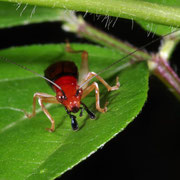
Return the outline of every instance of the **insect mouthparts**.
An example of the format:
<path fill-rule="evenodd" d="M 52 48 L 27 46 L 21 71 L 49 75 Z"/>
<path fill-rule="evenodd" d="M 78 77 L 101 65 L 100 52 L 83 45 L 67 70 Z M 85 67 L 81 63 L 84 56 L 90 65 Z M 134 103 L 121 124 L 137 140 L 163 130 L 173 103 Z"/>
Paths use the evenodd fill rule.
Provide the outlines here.
<path fill-rule="evenodd" d="M 71 111 L 74 113 L 77 113 L 79 110 L 79 108 L 75 106 L 74 106 Z"/>

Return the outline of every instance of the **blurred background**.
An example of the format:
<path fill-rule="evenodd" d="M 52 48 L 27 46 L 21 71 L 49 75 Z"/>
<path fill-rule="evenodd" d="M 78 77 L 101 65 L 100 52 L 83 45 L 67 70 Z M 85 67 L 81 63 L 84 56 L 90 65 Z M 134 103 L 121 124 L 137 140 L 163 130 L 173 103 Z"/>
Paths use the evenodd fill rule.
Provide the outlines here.
<path fill-rule="evenodd" d="M 59 179 L 64 180 L 68 180 L 77 178 L 79 180 L 100 178 L 98 179 L 109 178 L 114 179 L 116 178 L 125 180 L 128 179 L 180 179 L 179 173 L 180 151 L 180 104 L 176 98 L 171 93 L 159 80 L 152 76 L 149 82 L 149 95 L 146 103 L 139 115 L 126 129 L 109 142 L 101 149 L 87 159 L 76 166 L 71 170 L 62 175 Z M 68 38 L 70 42 L 92 43 L 73 34 L 64 32 L 61 28 L 61 23 L 55 23 L 44 23 L 4 29 L 0 31 L 0 49 L 16 46 L 35 44 L 62 43 Z M 87 22 L 108 33 L 135 46 L 140 47 L 158 37 L 150 33 L 150 34 L 144 30 L 134 22 L 128 20 L 118 19 L 113 27 L 112 26 L 106 27 L 106 21 L 103 16 L 99 17 L 88 13 L 85 18 Z M 180 76 L 180 46 L 178 46 L 173 55 L 171 61 L 171 65 Z M 159 41 L 145 49 L 149 52 L 156 52 L 161 41 Z"/>

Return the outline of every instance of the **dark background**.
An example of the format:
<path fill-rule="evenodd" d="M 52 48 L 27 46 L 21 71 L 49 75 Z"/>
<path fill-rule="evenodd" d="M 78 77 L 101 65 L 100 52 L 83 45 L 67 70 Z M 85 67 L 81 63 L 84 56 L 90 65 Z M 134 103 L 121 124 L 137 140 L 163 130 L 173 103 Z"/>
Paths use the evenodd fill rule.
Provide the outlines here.
<path fill-rule="evenodd" d="M 116 178 L 125 180 L 134 179 L 180 179 L 179 172 L 180 157 L 179 153 L 180 135 L 180 104 L 163 84 L 154 77 L 150 77 L 149 87 L 150 86 L 148 99 L 144 107 L 137 118 L 122 132 L 109 142 L 101 149 L 86 160 L 82 162 L 71 170 L 62 175 L 60 179 L 65 180 L 76 179 L 80 180 L 89 179 L 105 179 L 109 178 L 114 179 Z M 45 43 L 59 43 L 64 42 L 68 38 L 72 42 L 89 42 L 72 34 L 63 32 L 60 28 L 61 23 L 43 23 L 41 24 L 37 24 L 0 30 L 0 41 L 1 39 L 0 49 L 15 46 Z M 125 41 L 129 42 L 138 47 L 139 47 L 158 37 L 151 34 L 148 38 L 147 33 L 134 23 L 133 28 L 132 27 L 132 21 L 118 19 L 114 27 L 105 28 L 106 21 L 102 21 L 104 17 L 97 18 L 97 16 L 88 14 L 85 19 L 95 26 Z M 177 47 L 171 61 L 173 69 L 174 67 L 180 75 L 180 53 L 178 50 L 180 47 Z M 149 52 L 157 51 L 160 42 L 158 42 L 146 48 Z"/>

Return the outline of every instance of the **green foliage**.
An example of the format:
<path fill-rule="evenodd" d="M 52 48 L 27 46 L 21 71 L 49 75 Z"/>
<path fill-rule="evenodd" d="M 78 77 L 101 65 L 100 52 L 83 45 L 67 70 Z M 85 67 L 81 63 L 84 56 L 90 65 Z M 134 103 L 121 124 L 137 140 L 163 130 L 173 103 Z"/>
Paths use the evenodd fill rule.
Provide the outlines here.
<path fill-rule="evenodd" d="M 156 23 L 146 21 L 142 20 L 137 20 L 137 21 L 143 28 L 151 33 L 154 33 L 158 35 L 164 35 L 171 32 L 175 30 L 173 26 L 168 26 Z M 162 5 L 168 6 L 174 8 L 180 8 L 180 1 L 178 0 L 170 1 L 172 0 L 165 0 L 167 1 L 161 0 L 142 0 L 150 3 L 152 3 Z"/>
<path fill-rule="evenodd" d="M 141 110 L 147 98 L 148 84 L 148 70 L 145 63 L 139 63 L 128 68 L 122 71 L 114 71 L 115 68 L 102 75 L 110 85 L 114 85 L 116 76 L 119 76 L 121 85 L 119 90 L 112 92 L 108 92 L 103 85 L 100 85 L 101 101 L 101 107 L 109 100 L 108 112 L 104 114 L 98 112 L 95 108 L 95 100 L 94 93 L 91 93 L 84 101 L 90 109 L 94 111 L 97 117 L 97 120 L 90 120 L 86 114 L 81 118 L 77 118 L 80 128 L 79 132 L 73 132 L 71 129 L 70 120 L 62 106 L 56 105 L 46 106 L 56 122 L 56 129 L 54 133 L 47 132 L 45 128 L 50 127 L 50 122 L 38 106 L 38 114 L 32 119 L 26 119 L 21 109 L 31 112 L 32 108 L 32 97 L 35 92 L 42 92 L 54 94 L 45 81 L 26 71 L 14 65 L 9 64 L 0 60 L 0 95 L 1 95 L 0 108 L 0 179 L 34 179 L 54 179 L 89 156 L 120 132 L 136 117 Z M 172 30 L 172 27 L 180 27 L 180 6 L 179 1 L 161 0 L 105 0 L 90 0 L 50 0 L 11 0 L 14 4 L 6 2 L 0 2 L 0 28 L 12 27 L 14 26 L 47 21 L 58 21 L 63 11 L 54 7 L 101 14 L 131 19 L 136 21 L 147 30 L 162 35 Z M 5 57 L 15 62 L 23 65 L 41 74 L 48 65 L 58 60 L 73 60 L 79 68 L 81 59 L 79 55 L 68 54 L 64 52 L 64 45 L 36 45 L 9 49 L 0 51 L 0 57 Z M 74 44 L 73 48 L 87 50 L 89 53 L 89 59 L 90 69 L 95 72 L 98 72 L 120 58 L 125 56 L 112 50 L 95 46 Z M 37 6 L 40 5 L 45 7 Z"/>
<path fill-rule="evenodd" d="M 1 60 L 0 65 L 0 92 L 1 96 L 0 107 L 0 163 L 0 179 L 29 179 L 52 179 L 60 175 L 93 153 L 126 127 L 137 115 L 141 110 L 147 98 L 148 84 L 148 70 L 145 63 L 139 63 L 106 78 L 107 82 L 111 85 L 115 85 L 115 77 L 119 76 L 121 85 L 119 90 L 111 92 L 107 92 L 106 88 L 99 83 L 101 98 L 101 107 L 107 100 L 109 103 L 108 108 L 108 112 L 103 114 L 98 112 L 95 108 L 95 101 L 94 92 L 82 101 L 97 115 L 96 120 L 90 120 L 85 112 L 82 118 L 76 116 L 79 123 L 80 130 L 76 132 L 72 131 L 69 118 L 64 109 L 61 105 L 56 105 L 48 106 L 48 110 L 52 115 L 56 122 L 56 129 L 54 133 L 47 132 L 45 128 L 50 127 L 50 122 L 38 106 L 38 113 L 34 118 L 30 119 L 25 118 L 21 109 L 26 109 L 29 113 L 32 109 L 32 97 L 35 92 L 42 92 L 54 94 L 50 88 L 44 80 L 37 77 L 33 74 Z M 24 65 L 33 70 L 41 74 L 48 65 L 58 60 L 63 60 L 68 59 L 74 61 L 79 68 L 81 59 L 79 55 L 68 54 L 64 52 L 64 45 L 36 45 L 24 47 L 14 48 L 0 51 L 0 55 L 20 64 Z M 116 60 L 122 57 L 123 55 L 108 49 L 89 45 L 85 45 L 73 44 L 74 49 L 83 49 L 89 51 L 89 62 L 91 70 L 97 72 L 106 67 Z"/>
<path fill-rule="evenodd" d="M 11 27 L 19 25 L 26 25 L 32 23 L 38 23 L 46 21 L 59 21 L 60 15 L 60 14 L 63 10 L 55 8 L 51 8 L 35 6 L 25 5 L 20 3 L 16 3 L 0 2 L 0 28 L 4 28 Z"/>
<path fill-rule="evenodd" d="M 11 2 L 20 3 L 31 5 L 44 6 L 54 8 L 54 7 L 63 9 L 68 10 L 73 10 L 93 13 L 105 15 L 118 17 L 131 19 L 135 20 L 139 20 L 148 21 L 153 23 L 166 25 L 176 27 L 180 27 L 180 11 L 179 2 L 178 0 L 171 2 L 170 0 L 166 1 L 160 0 L 153 0 L 155 1 L 145 0 L 105 0 L 107 1 L 101 0 L 90 0 L 92 1 L 86 0 L 50 0 L 40 0 L 42 1 L 36 0 L 11 0 Z M 5 1 L 10 1 L 8 0 L 2 0 Z"/>
<path fill-rule="evenodd" d="M 153 34 L 162 35 L 162 36 L 167 34 L 176 30 L 174 27 L 167 26 L 153 23 L 148 22 L 144 21 L 143 21 L 137 20 L 139 21 L 135 21 L 143 27 L 143 28 L 149 32 L 149 34 Z"/>

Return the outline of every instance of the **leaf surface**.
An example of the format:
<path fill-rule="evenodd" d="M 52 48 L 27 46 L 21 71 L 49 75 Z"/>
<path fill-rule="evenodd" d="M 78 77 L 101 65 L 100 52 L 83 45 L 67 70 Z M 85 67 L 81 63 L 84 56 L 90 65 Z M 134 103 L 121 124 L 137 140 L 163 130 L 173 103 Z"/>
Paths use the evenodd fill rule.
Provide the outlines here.
<path fill-rule="evenodd" d="M 4 28 L 11 27 L 19 25 L 26 25 L 32 23 L 37 23 L 47 21 L 59 21 L 60 17 L 60 15 L 63 10 L 56 8 L 51 8 L 36 6 L 26 4 L 18 3 L 0 2 L 0 28 Z"/>
<path fill-rule="evenodd" d="M 147 98 L 148 84 L 148 70 L 145 63 L 140 63 L 118 72 L 113 68 L 105 74 L 102 75 L 110 85 L 114 85 L 116 76 L 119 76 L 119 80 L 121 84 L 119 90 L 111 92 L 107 92 L 106 88 L 99 82 L 101 107 L 108 101 L 108 111 L 105 113 L 99 113 L 95 108 L 95 97 L 93 92 L 82 101 L 96 114 L 96 120 L 89 119 L 85 111 L 81 119 L 77 113 L 77 120 L 79 124 L 80 130 L 74 133 L 71 128 L 70 120 L 64 109 L 61 105 L 51 105 L 47 107 L 52 116 L 55 120 L 56 124 L 56 129 L 54 133 L 47 132 L 45 128 L 50 127 L 50 123 L 38 105 L 37 115 L 31 119 L 25 118 L 21 108 L 31 113 L 32 107 L 32 97 L 35 92 L 42 92 L 54 94 L 46 82 L 33 74 L 22 69 L 17 66 L 3 62 L 1 58 L 0 63 L 0 96 L 1 94 L 0 108 L 0 179 L 12 179 L 16 180 L 27 179 L 49 180 L 57 177 L 91 155 L 93 153 L 125 128 L 138 114 L 141 110 Z M 37 45 L 24 47 L 12 48 L 0 51 L 0 56 L 5 57 L 25 66 L 32 70 L 42 74 L 45 68 L 52 63 L 58 60 L 73 60 L 79 68 L 81 60 L 81 56 L 77 54 L 68 54 L 64 52 L 64 45 L 55 45 Z M 95 46 L 83 44 L 84 45 L 72 44 L 75 49 L 79 49 L 87 50 L 89 54 L 89 62 L 91 71 L 98 72 L 123 56 L 123 55 L 112 50 Z"/>

